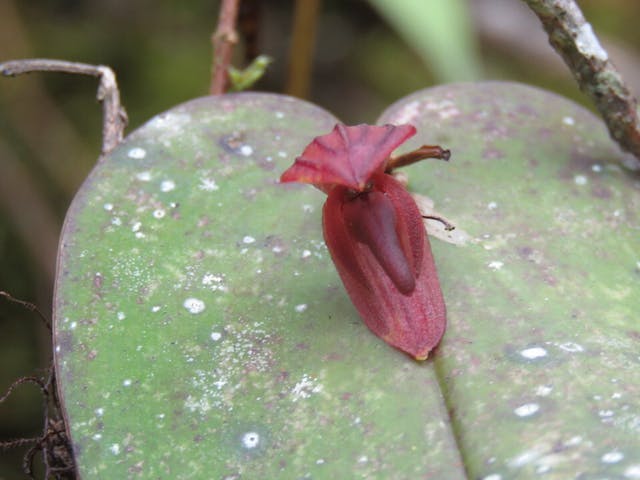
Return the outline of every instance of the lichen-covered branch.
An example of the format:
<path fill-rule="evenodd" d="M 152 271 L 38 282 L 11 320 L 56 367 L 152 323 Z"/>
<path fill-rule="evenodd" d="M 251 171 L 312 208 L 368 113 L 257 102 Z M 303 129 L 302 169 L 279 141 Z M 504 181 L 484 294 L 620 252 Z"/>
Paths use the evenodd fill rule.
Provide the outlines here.
<path fill-rule="evenodd" d="M 223 0 L 221 5 L 217 28 L 212 37 L 212 42 L 214 51 L 214 55 L 210 91 L 211 95 L 217 95 L 224 94 L 227 90 L 229 83 L 229 76 L 228 69 L 231 63 L 232 56 L 234 47 L 238 41 L 238 35 L 235 28 L 238 16 L 239 4 L 239 0 Z"/>
<path fill-rule="evenodd" d="M 580 87 L 594 102 L 608 127 L 611 136 L 627 151 L 633 154 L 640 160 L 640 121 L 638 117 L 637 101 L 625 84 L 621 75 L 617 70 L 600 44 L 590 24 L 586 21 L 582 12 L 574 0 L 524 0 L 540 19 L 548 35 L 550 43 L 562 57 L 574 75 Z"/>
<path fill-rule="evenodd" d="M 120 103 L 120 95 L 114 72 L 107 66 L 80 63 L 49 59 L 23 59 L 0 63 L 0 74 L 7 76 L 14 76 L 27 73 L 48 71 L 86 75 L 98 77 L 100 82 L 96 98 L 103 104 L 103 137 L 102 154 L 108 153 L 122 140 L 127 121 L 127 115 Z"/>

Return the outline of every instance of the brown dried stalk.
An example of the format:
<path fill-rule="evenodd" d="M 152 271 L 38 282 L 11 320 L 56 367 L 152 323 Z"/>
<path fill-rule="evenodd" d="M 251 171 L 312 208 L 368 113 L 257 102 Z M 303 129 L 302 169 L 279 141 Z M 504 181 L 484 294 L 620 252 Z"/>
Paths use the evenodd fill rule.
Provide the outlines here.
<path fill-rule="evenodd" d="M 238 41 L 238 35 L 235 29 L 239 7 L 239 0 L 223 0 L 220 11 L 217 29 L 212 37 L 212 42 L 214 50 L 214 54 L 211 83 L 210 88 L 210 94 L 215 95 L 224 94 L 227 90 L 229 83 L 229 78 L 228 69 L 231 62 L 234 47 Z"/>
<path fill-rule="evenodd" d="M 0 74 L 7 76 L 14 76 L 26 73 L 48 71 L 86 75 L 98 77 L 100 81 L 97 98 L 103 105 L 103 135 L 102 154 L 108 153 L 122 140 L 124 129 L 127 123 L 127 115 L 120 103 L 120 96 L 114 72 L 107 66 L 80 63 L 49 59 L 23 59 L 0 63 Z"/>

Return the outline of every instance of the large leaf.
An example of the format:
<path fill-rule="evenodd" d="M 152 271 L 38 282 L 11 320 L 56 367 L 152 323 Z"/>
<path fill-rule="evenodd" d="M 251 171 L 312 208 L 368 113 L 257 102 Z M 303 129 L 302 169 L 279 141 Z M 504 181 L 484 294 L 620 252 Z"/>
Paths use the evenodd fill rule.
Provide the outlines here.
<path fill-rule="evenodd" d="M 609 138 L 603 124 L 589 112 L 556 95 L 520 85 L 496 83 L 450 85 L 417 93 L 390 107 L 379 122 L 413 122 L 421 133 L 406 148 L 426 142 L 444 144 L 453 150 L 450 164 L 416 165 L 408 168 L 411 190 L 431 196 L 437 209 L 470 235 L 472 241 L 461 247 L 432 241 L 449 313 L 449 326 L 435 362 L 466 468 L 472 478 L 555 478 L 640 478 L 640 201 L 639 175 L 622 165 L 623 156 Z"/>
<path fill-rule="evenodd" d="M 96 167 L 72 204 L 63 233 L 56 297 L 56 356 L 61 391 L 80 472 L 84 478 L 270 478 L 335 477 L 350 471 L 361 477 L 412 478 L 428 474 L 440 479 L 462 476 L 460 460 L 433 369 L 428 364 L 420 366 L 376 338 L 362 324 L 344 292 L 322 239 L 320 214 L 325 195 L 305 185 L 277 185 L 277 178 L 313 136 L 330 131 L 336 119 L 310 104 L 275 95 L 243 94 L 192 101 L 151 120 Z"/>
<path fill-rule="evenodd" d="M 275 180 L 313 136 L 328 132 L 335 121 L 331 115 L 310 105 L 281 96 L 247 94 L 200 99 L 181 106 L 150 121 L 99 163 L 72 204 L 63 233 L 55 305 L 55 351 L 62 397 L 81 475 L 85 478 L 529 478 L 544 473 L 544 479 L 638 477 L 640 471 L 639 326 L 640 247 L 638 217 L 640 198 L 637 173 L 627 171 L 601 123 L 587 111 L 553 95 L 519 85 L 492 83 L 447 86 L 421 92 L 390 107 L 380 122 L 412 122 L 420 130 L 412 144 L 440 143 L 454 151 L 451 163 L 429 162 L 407 167 L 410 190 L 433 198 L 437 210 L 471 236 L 465 246 L 431 240 L 449 312 L 449 329 L 434 359 L 420 364 L 384 344 L 367 330 L 348 301 L 322 241 L 319 210 L 325 195 L 307 186 L 279 186 Z"/>

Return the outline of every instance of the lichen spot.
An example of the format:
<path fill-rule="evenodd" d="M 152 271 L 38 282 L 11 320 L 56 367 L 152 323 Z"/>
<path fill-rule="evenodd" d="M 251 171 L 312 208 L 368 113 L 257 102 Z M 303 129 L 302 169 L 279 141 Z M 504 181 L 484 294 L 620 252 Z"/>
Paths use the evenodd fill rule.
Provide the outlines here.
<path fill-rule="evenodd" d="M 535 392 L 537 396 L 541 396 L 543 397 L 547 396 L 552 392 L 553 388 L 553 387 L 546 385 L 541 385 L 536 388 L 536 392 Z"/>
<path fill-rule="evenodd" d="M 176 185 L 174 181 L 172 180 L 165 180 L 161 182 L 160 187 L 161 191 L 164 192 L 169 192 L 175 189 Z"/>
<path fill-rule="evenodd" d="M 567 352 L 573 353 L 582 352 L 584 351 L 584 347 L 581 346 L 581 345 L 574 342 L 564 342 L 564 343 L 557 344 L 559 348 Z"/>
<path fill-rule="evenodd" d="M 606 453 L 602 455 L 601 460 L 604 463 L 608 464 L 612 464 L 620 462 L 624 457 L 624 454 L 618 451 L 612 451 Z"/>
<path fill-rule="evenodd" d="M 220 332 L 212 332 L 210 335 L 211 340 L 215 342 L 219 341 L 221 339 L 222 335 Z"/>
<path fill-rule="evenodd" d="M 501 270 L 504 265 L 505 264 L 501 261 L 495 260 L 488 263 L 488 267 L 493 270 L 496 271 Z"/>
<path fill-rule="evenodd" d="M 254 150 L 253 149 L 250 145 L 245 145 L 247 144 L 243 145 L 239 148 L 239 153 L 244 156 L 248 156 L 247 157 L 252 155 Z"/>
<path fill-rule="evenodd" d="M 575 124 L 575 120 L 570 116 L 564 116 L 562 120 L 563 124 L 567 125 L 568 126 L 572 126 Z"/>
<path fill-rule="evenodd" d="M 633 479 L 635 480 L 640 479 L 640 464 L 634 464 L 625 469 L 624 474 L 625 478 Z"/>
<path fill-rule="evenodd" d="M 526 359 L 530 360 L 534 360 L 542 358 L 547 356 L 547 350 L 541 347 L 530 347 L 520 351 L 520 355 Z"/>
<path fill-rule="evenodd" d="M 521 405 L 514 409 L 514 413 L 519 417 L 530 417 L 536 414 L 540 409 L 539 404 L 535 403 L 526 403 Z"/>
<path fill-rule="evenodd" d="M 587 184 L 588 182 L 588 180 L 586 176 L 582 175 L 576 175 L 574 178 L 574 183 L 577 185 L 582 186 Z"/>
<path fill-rule="evenodd" d="M 135 148 L 130 149 L 127 154 L 129 158 L 136 159 L 142 159 L 146 157 L 146 150 L 144 149 L 139 147 L 135 147 Z"/>
<path fill-rule="evenodd" d="M 243 435 L 241 440 L 244 448 L 249 449 L 254 449 L 259 445 L 260 441 L 260 435 L 256 432 L 248 432 Z"/>
<path fill-rule="evenodd" d="M 590 23 L 585 22 L 584 24 L 579 27 L 577 36 L 575 40 L 575 44 L 578 49 L 583 55 L 594 58 L 603 62 L 608 60 L 608 53 L 603 49 L 594 33 L 594 32 Z"/>
<path fill-rule="evenodd" d="M 194 298 L 187 298 L 183 303 L 184 308 L 192 314 L 199 314 L 205 310 L 205 303 L 201 300 Z"/>
<path fill-rule="evenodd" d="M 136 178 L 140 181 L 147 182 L 151 180 L 151 172 L 149 171 L 143 171 L 136 174 Z"/>
<path fill-rule="evenodd" d="M 205 177 L 200 179 L 200 182 L 199 189 L 205 191 L 216 191 L 220 188 L 219 187 L 216 183 L 216 181 L 212 178 Z"/>

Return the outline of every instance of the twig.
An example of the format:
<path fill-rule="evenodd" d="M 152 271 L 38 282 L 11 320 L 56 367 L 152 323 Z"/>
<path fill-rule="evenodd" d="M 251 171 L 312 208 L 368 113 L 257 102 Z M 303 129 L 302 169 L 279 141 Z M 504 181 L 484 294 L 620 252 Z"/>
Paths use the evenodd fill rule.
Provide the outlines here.
<path fill-rule="evenodd" d="M 319 8 L 320 0 L 296 0 L 293 30 L 289 55 L 289 59 L 288 74 L 286 92 L 291 95 L 301 98 L 307 98 L 310 86 L 311 69 L 315 44 L 315 38 L 317 19 Z"/>
<path fill-rule="evenodd" d="M 122 139 L 127 120 L 126 112 L 120 103 L 120 96 L 114 72 L 107 66 L 80 63 L 49 59 L 23 59 L 0 63 L 0 74 L 7 76 L 14 76 L 26 73 L 47 71 L 87 75 L 100 78 L 100 82 L 96 98 L 103 104 L 103 135 L 102 154 L 109 153 Z"/>
<path fill-rule="evenodd" d="M 4 297 L 9 301 L 18 304 L 22 306 L 28 310 L 36 313 L 40 318 L 43 322 L 47 329 L 51 331 L 51 325 L 49 321 L 38 307 L 33 303 L 18 299 L 14 297 L 9 293 L 4 291 L 0 291 L 0 297 Z"/>
<path fill-rule="evenodd" d="M 540 19 L 548 35 L 550 43 L 562 57 L 572 72 L 582 90 L 592 99 L 607 125 L 611 136 L 627 151 L 633 154 L 640 161 L 640 121 L 637 110 L 637 101 L 623 81 L 622 77 L 610 60 L 607 53 L 600 44 L 590 25 L 574 0 L 524 0 Z"/>
<path fill-rule="evenodd" d="M 210 92 L 213 95 L 225 94 L 229 82 L 228 75 L 228 68 L 231 63 L 233 49 L 238 40 L 238 35 L 235 29 L 236 20 L 238 16 L 239 0 L 223 0 L 220 11 L 217 29 L 212 37 L 212 42 L 214 50 L 214 54 Z"/>

